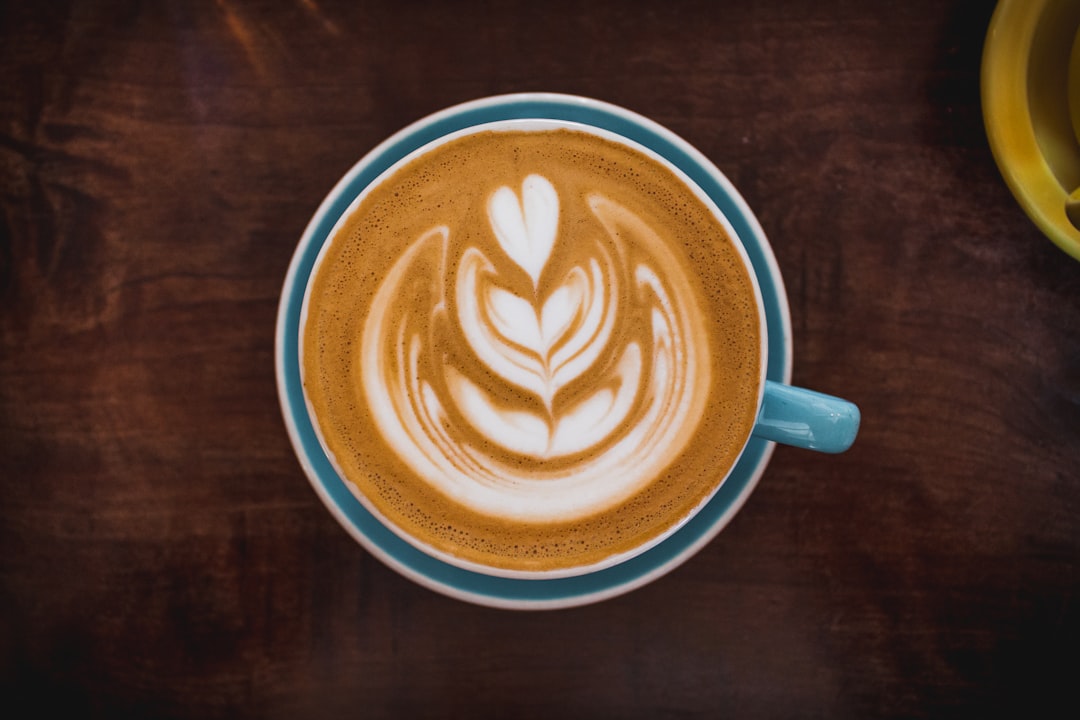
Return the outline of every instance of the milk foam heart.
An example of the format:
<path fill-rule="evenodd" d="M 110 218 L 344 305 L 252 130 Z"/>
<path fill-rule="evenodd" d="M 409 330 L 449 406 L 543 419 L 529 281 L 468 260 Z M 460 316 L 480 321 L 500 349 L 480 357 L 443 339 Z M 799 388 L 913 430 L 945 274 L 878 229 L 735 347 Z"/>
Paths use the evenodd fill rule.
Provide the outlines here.
<path fill-rule="evenodd" d="M 546 178 L 538 175 L 530 175 L 522 182 L 522 198 L 518 199 L 511 188 L 504 186 L 495 191 L 488 203 L 488 216 L 494 232 L 504 252 L 531 277 L 535 287 L 549 258 L 556 239 L 558 216 L 558 199 L 556 190 Z"/>

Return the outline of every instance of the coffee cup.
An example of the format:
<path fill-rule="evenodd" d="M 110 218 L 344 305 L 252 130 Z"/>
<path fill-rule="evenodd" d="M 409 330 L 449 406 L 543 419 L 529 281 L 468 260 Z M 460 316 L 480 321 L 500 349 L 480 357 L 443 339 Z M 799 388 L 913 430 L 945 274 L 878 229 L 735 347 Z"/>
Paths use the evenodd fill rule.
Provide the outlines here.
<path fill-rule="evenodd" d="M 683 561 L 720 529 L 745 500 L 768 460 L 772 442 L 837 453 L 853 442 L 860 421 L 857 407 L 841 399 L 790 386 L 790 329 L 781 278 L 759 225 L 729 182 L 700 153 L 655 123 L 615 106 L 571 96 L 527 94 L 491 98 L 448 109 L 404 129 L 363 158 L 329 195 L 310 222 L 290 267 L 279 313 L 277 355 L 279 391 L 290 437 L 317 493 L 356 539 L 395 569 L 437 591 L 476 602 L 511 607 L 560 607 L 609 597 L 646 582 Z"/>

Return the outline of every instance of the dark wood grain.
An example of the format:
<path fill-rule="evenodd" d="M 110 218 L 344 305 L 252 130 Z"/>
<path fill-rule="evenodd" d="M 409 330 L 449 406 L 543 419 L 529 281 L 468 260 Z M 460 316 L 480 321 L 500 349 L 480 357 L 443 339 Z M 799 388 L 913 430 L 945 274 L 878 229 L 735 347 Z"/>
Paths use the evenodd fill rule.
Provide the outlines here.
<path fill-rule="evenodd" d="M 10 3 L 0 8 L 0 688 L 12 707 L 67 710 L 94 717 L 967 717 L 981 714 L 1076 717 L 1080 607 L 1080 267 L 1033 228 L 1004 186 L 987 146 L 979 107 L 978 70 L 991 2 L 545 2 L 115 2 Z M 278 410 L 272 359 L 276 303 L 290 255 L 309 216 L 338 177 L 372 146 L 409 121 L 456 102 L 520 89 L 580 93 L 624 105 L 669 126 L 712 158 L 743 192 L 773 242 L 792 302 L 796 383 L 847 396 L 861 405 L 865 422 L 855 448 L 836 458 L 780 448 L 754 496 L 728 529 L 688 564 L 646 588 L 598 605 L 553 613 L 500 612 L 447 599 L 404 580 L 360 549 L 321 506 L 293 456 Z"/>

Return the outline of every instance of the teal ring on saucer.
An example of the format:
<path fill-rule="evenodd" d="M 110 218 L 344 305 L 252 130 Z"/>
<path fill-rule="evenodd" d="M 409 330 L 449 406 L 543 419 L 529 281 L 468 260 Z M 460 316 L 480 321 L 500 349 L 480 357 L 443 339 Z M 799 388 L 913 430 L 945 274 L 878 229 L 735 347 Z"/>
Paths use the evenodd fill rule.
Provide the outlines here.
<path fill-rule="evenodd" d="M 479 605 L 526 610 L 551 609 L 582 605 L 617 596 L 650 582 L 682 564 L 720 532 L 751 494 L 771 456 L 774 444 L 752 436 L 735 468 L 712 499 L 693 518 L 658 545 L 618 565 L 584 575 L 550 579 L 503 578 L 457 568 L 422 552 L 391 532 L 357 500 L 324 453 L 309 418 L 300 380 L 298 343 L 302 300 L 316 258 L 339 217 L 370 182 L 404 156 L 440 136 L 479 124 L 513 119 L 538 118 L 571 121 L 606 129 L 648 147 L 681 169 L 714 200 L 736 231 L 749 256 L 761 288 L 768 332 L 767 379 L 789 384 L 792 364 L 790 318 L 783 282 L 771 248 L 756 218 L 732 184 L 709 160 L 682 139 L 649 119 L 614 105 L 582 97 L 543 93 L 524 93 L 487 98 L 448 108 L 404 128 L 367 154 L 339 182 L 319 207 L 299 242 L 285 280 L 278 312 L 275 356 L 279 397 L 290 439 L 313 488 L 340 523 L 363 547 L 399 573 L 437 592 Z"/>

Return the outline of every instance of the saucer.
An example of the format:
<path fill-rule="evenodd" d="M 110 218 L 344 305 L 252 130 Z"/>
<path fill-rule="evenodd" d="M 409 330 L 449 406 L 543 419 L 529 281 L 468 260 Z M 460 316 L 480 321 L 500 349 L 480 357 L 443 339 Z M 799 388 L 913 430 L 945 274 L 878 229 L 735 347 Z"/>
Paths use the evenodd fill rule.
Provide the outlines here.
<path fill-rule="evenodd" d="M 1080 46 L 1080 3 L 1075 0 L 1000 0 L 992 18 L 983 53 L 981 77 L 982 106 L 987 135 L 996 162 L 1010 190 L 1032 221 L 1059 247 L 1080 260 L 1080 193 L 1069 199 L 1080 187 Z"/>
<path fill-rule="evenodd" d="M 315 491 L 335 518 L 364 548 L 387 565 L 421 585 L 451 597 L 486 606 L 519 609 L 551 609 L 578 606 L 621 595 L 654 580 L 682 564 L 718 534 L 750 496 L 770 458 L 775 444 L 752 437 L 735 468 L 716 494 L 697 515 L 661 543 L 634 558 L 597 572 L 568 578 L 536 579 L 501 578 L 454 567 L 422 552 L 398 537 L 363 507 L 337 473 L 323 451 L 309 418 L 301 386 L 298 349 L 301 303 L 315 259 L 339 217 L 367 184 L 408 153 L 443 135 L 480 123 L 523 118 L 555 119 L 583 123 L 615 132 L 659 153 L 681 169 L 709 195 L 727 216 L 747 251 L 758 278 L 764 303 L 769 341 L 767 379 L 789 383 L 791 376 L 791 330 L 786 293 L 773 252 L 755 216 L 728 180 L 700 152 L 662 126 L 620 107 L 581 97 L 541 93 L 526 93 L 486 98 L 449 108 L 409 125 L 376 147 L 346 174 L 325 199 L 304 232 L 290 264 L 279 305 L 275 354 L 278 390 L 285 423 L 296 454 Z"/>

